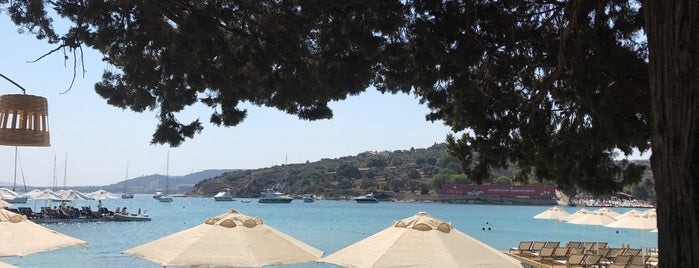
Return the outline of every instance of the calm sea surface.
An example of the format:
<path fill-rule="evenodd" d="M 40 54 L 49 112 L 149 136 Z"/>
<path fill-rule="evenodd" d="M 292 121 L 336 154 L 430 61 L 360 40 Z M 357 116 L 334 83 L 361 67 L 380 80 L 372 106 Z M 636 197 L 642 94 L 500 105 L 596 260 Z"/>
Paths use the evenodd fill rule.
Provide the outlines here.
<path fill-rule="evenodd" d="M 433 216 L 452 223 L 455 228 L 499 250 L 506 250 L 524 240 L 583 241 L 608 241 L 611 247 L 619 247 L 623 243 L 630 243 L 632 247 L 639 247 L 643 244 L 657 248 L 657 234 L 635 230 L 576 225 L 548 220 L 533 219 L 533 216 L 549 208 L 538 206 L 508 206 L 420 203 L 381 202 L 377 204 L 358 204 L 353 201 L 332 201 L 320 200 L 313 203 L 304 203 L 300 200 L 295 200 L 290 204 L 259 204 L 255 198 L 249 203 L 242 203 L 239 198 L 231 202 L 217 202 L 210 198 L 175 198 L 172 203 L 161 203 L 146 195 L 136 195 L 134 199 L 126 200 L 116 199 L 103 201 L 105 207 L 113 210 L 117 207 L 126 207 L 133 213 L 140 209 L 150 215 L 152 222 L 116 222 L 44 225 L 48 228 L 88 242 L 89 248 L 71 247 L 33 254 L 21 258 L 13 257 L 0 258 L 0 261 L 23 267 L 131 267 L 161 267 L 156 264 L 134 256 L 120 253 L 125 250 L 200 224 L 207 218 L 221 214 L 233 208 L 243 214 L 260 217 L 266 224 L 325 252 L 325 256 L 389 227 L 394 220 L 403 219 L 423 211 Z M 301 265 L 288 265 L 283 267 L 339 267 L 331 264 L 305 264 Z M 75 207 L 90 206 L 96 211 L 97 201 L 76 201 Z M 30 201 L 26 204 L 36 210 L 45 203 Z M 564 207 L 570 214 L 579 208 Z M 612 209 L 620 214 L 631 209 Z"/>

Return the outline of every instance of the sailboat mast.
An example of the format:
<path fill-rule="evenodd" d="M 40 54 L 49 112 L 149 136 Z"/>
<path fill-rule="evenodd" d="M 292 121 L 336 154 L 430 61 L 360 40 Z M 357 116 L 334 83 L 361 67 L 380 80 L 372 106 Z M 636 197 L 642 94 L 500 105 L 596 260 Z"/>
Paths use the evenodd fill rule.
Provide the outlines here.
<path fill-rule="evenodd" d="M 65 154 L 64 167 L 64 179 L 63 188 L 66 189 L 67 172 L 67 153 Z"/>
<path fill-rule="evenodd" d="M 126 193 L 128 192 L 127 183 L 128 177 L 128 173 L 129 165 L 127 162 L 126 173 L 124 179 L 124 187 L 123 192 Z"/>
<path fill-rule="evenodd" d="M 167 152 L 166 169 L 166 183 L 165 194 L 168 194 L 169 190 L 168 187 L 169 189 L 169 149 Z"/>
<path fill-rule="evenodd" d="M 14 167 L 14 177 L 12 191 L 17 191 L 15 190 L 16 184 L 17 166 L 18 152 L 18 148 L 19 147 L 15 146 L 15 150 Z"/>
<path fill-rule="evenodd" d="M 56 167 L 57 159 L 56 155 L 54 155 L 54 159 L 53 174 L 52 190 L 54 190 L 55 192 L 57 185 L 57 180 Z"/>

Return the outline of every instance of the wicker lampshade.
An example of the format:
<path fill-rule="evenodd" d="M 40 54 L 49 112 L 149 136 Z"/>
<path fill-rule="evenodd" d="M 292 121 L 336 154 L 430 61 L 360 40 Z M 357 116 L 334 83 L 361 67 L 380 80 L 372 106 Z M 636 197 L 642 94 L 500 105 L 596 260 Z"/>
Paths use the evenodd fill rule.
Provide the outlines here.
<path fill-rule="evenodd" d="M 48 107 L 46 98 L 37 96 L 21 94 L 0 95 L 0 145 L 21 146 L 39 146 L 43 147 L 50 146 L 50 140 L 48 118 Z"/>

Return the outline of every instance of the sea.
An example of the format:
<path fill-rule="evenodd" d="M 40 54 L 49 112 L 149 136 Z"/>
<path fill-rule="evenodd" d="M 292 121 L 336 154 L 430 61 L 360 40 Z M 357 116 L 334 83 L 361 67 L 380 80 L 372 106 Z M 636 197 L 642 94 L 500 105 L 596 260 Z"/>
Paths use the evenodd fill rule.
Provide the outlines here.
<path fill-rule="evenodd" d="M 292 236 L 323 251 L 326 256 L 363 239 L 390 226 L 394 221 L 410 217 L 419 212 L 426 212 L 432 216 L 451 223 L 454 228 L 499 250 L 504 251 L 517 246 L 520 241 L 561 241 L 563 245 L 568 241 L 607 241 L 610 248 L 628 244 L 632 247 L 657 247 L 657 232 L 569 224 L 563 221 L 535 219 L 533 217 L 549 208 L 545 206 L 518 206 L 393 202 L 384 202 L 369 204 L 360 204 L 353 201 L 319 200 L 310 204 L 297 199 L 289 204 L 259 204 L 256 199 L 239 199 L 229 202 L 216 201 L 212 198 L 174 198 L 173 203 L 162 203 L 145 194 L 138 194 L 132 199 L 113 199 L 103 200 L 103 206 L 111 210 L 125 207 L 133 214 L 139 209 L 153 219 L 147 222 L 100 222 L 60 224 L 44 224 L 46 228 L 89 242 L 88 248 L 70 247 L 32 254 L 22 257 L 1 257 L 0 261 L 20 267 L 48 267 L 55 268 L 98 267 L 102 268 L 111 267 L 162 267 L 156 264 L 136 256 L 120 253 L 125 250 L 201 224 L 207 219 L 234 209 L 243 214 L 260 217 L 267 225 Z M 332 264 L 320 263 L 282 265 L 278 267 L 340 267 Z M 98 201 L 74 201 L 74 207 L 91 206 L 93 210 L 97 210 Z M 45 205 L 43 201 L 29 200 L 26 205 L 36 210 Z M 631 208 L 612 208 L 615 212 L 624 213 Z M 571 213 L 580 208 L 574 207 L 560 207 Z"/>

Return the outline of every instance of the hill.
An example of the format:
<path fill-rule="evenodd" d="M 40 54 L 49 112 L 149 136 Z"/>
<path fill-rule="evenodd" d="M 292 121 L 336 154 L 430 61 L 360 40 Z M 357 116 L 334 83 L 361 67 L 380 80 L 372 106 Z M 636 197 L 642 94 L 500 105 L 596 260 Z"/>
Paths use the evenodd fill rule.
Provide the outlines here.
<path fill-rule="evenodd" d="M 236 197 L 257 197 L 262 190 L 269 189 L 274 189 L 294 195 L 302 195 L 308 193 L 322 196 L 326 198 L 341 198 L 356 195 L 367 192 L 420 192 L 425 194 L 429 192 L 429 181 L 434 175 L 442 173 L 453 174 L 462 174 L 458 160 L 447 154 L 445 144 L 435 144 L 428 148 L 378 152 L 374 151 L 363 152 L 356 155 L 332 159 L 322 159 L 316 162 L 309 162 L 302 164 L 291 164 L 253 170 L 236 170 L 227 172 L 217 177 L 204 180 L 194 185 L 192 189 L 185 193 L 190 196 L 212 196 L 218 192 L 226 190 Z"/>
<path fill-rule="evenodd" d="M 70 188 L 86 193 L 101 189 L 109 191 L 113 193 L 121 193 L 124 189 L 124 182 L 132 193 L 140 193 L 151 194 L 157 189 L 164 189 L 166 182 L 166 175 L 154 174 L 134 178 L 108 185 L 92 186 L 71 186 Z M 183 193 L 193 187 L 196 183 L 209 178 L 216 177 L 226 172 L 233 171 L 230 169 L 213 169 L 193 173 L 183 176 L 169 176 L 169 192 L 174 194 Z M 43 189 L 48 187 L 42 187 L 26 186 L 30 190 L 39 188 Z M 11 183 L 7 184 L 11 186 Z"/>
<path fill-rule="evenodd" d="M 427 148 L 378 152 L 372 151 L 363 152 L 356 155 L 299 164 L 278 165 L 273 167 L 251 170 L 233 170 L 197 183 L 184 194 L 191 196 L 201 196 L 210 197 L 221 191 L 227 191 L 236 197 L 256 198 L 264 189 L 275 189 L 298 197 L 309 193 L 329 199 L 343 199 L 374 191 L 379 198 L 407 200 L 412 199 L 425 199 L 427 195 L 437 195 L 443 183 L 472 183 L 462 171 L 459 161 L 447 153 L 445 143 L 440 143 Z M 634 163 L 647 167 L 641 183 L 625 187 L 625 192 L 645 200 L 654 200 L 654 182 L 649 160 L 635 160 Z M 508 169 L 492 170 L 492 178 L 484 183 L 493 184 L 552 184 L 554 183 L 531 178 L 526 181 L 514 181 L 520 176 L 515 176 L 517 169 L 513 167 Z M 572 189 L 566 193 L 575 195 L 576 190 Z"/>

